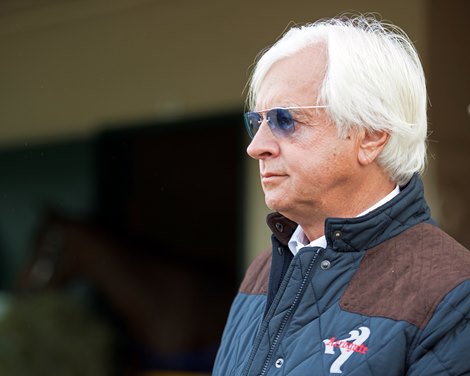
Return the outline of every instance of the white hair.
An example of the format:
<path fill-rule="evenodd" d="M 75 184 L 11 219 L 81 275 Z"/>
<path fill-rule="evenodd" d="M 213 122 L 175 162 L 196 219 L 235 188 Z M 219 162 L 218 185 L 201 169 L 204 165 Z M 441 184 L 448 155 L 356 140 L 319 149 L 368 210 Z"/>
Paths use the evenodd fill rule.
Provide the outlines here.
<path fill-rule="evenodd" d="M 317 43 L 325 44 L 327 51 L 327 62 L 326 73 L 315 104 L 328 106 L 326 110 L 338 129 L 339 135 L 344 137 L 352 127 L 363 127 L 370 131 L 384 131 L 389 133 L 389 140 L 378 158 L 378 162 L 394 182 L 401 185 L 406 184 L 414 173 L 423 171 L 426 159 L 427 115 L 426 116 L 427 100 L 424 74 L 419 57 L 412 43 L 404 32 L 396 26 L 382 22 L 370 16 L 359 16 L 352 18 L 342 17 L 322 20 L 302 26 L 293 27 L 270 48 L 263 53 L 257 62 L 249 82 L 248 105 L 254 109 L 259 90 L 264 78 L 274 63 Z"/>

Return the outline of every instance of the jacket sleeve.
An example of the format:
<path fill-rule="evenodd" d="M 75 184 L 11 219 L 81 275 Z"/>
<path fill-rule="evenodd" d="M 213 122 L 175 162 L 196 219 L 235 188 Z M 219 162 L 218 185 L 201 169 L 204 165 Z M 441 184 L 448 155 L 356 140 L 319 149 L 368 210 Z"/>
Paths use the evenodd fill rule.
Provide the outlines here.
<path fill-rule="evenodd" d="M 415 338 L 414 349 L 410 356 L 408 376 L 440 376 L 444 375 L 457 376 L 470 375 L 470 280 L 462 283 L 445 296 L 437 308 L 432 318 L 420 334 Z"/>

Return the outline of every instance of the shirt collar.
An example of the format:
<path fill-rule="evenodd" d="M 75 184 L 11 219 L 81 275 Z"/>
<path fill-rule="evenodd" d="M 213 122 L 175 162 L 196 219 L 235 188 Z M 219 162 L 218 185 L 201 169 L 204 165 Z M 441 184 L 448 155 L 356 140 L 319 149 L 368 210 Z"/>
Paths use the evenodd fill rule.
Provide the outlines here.
<path fill-rule="evenodd" d="M 295 230 L 290 239 L 288 243 L 288 246 L 294 256 L 297 254 L 300 249 L 307 246 L 312 247 L 319 247 L 326 248 L 327 244 L 326 238 L 324 235 L 308 243 L 308 240 L 303 230 L 299 224 Z M 373 205 L 358 215 L 357 217 L 363 216 L 388 202 L 400 193 L 400 188 L 397 184 L 393 191 Z"/>

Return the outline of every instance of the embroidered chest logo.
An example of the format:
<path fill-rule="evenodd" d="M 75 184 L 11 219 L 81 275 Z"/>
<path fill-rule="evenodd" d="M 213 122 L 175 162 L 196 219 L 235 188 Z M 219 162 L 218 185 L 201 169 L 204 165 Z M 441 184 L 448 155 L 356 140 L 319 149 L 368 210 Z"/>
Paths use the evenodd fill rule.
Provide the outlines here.
<path fill-rule="evenodd" d="M 349 337 L 341 340 L 339 340 L 334 337 L 324 340 L 325 347 L 324 354 L 336 355 L 335 350 L 337 347 L 340 351 L 340 355 L 332 364 L 330 368 L 330 373 L 338 374 L 342 373 L 341 366 L 355 353 L 361 354 L 363 355 L 367 353 L 368 347 L 363 344 L 368 338 L 370 334 L 370 329 L 367 327 L 361 327 L 357 330 L 353 330 L 349 332 Z"/>

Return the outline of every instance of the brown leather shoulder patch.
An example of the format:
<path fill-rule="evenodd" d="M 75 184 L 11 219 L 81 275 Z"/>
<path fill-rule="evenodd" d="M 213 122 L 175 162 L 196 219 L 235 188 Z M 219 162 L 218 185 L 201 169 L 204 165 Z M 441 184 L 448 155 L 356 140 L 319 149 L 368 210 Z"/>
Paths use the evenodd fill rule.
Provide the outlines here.
<path fill-rule="evenodd" d="M 419 327 L 424 328 L 432 316 L 437 306 L 448 292 L 464 281 L 470 278 L 470 252 L 452 238 L 437 227 L 427 223 L 423 223 L 408 230 L 396 237 L 372 249 L 368 250 L 358 270 L 352 279 L 341 299 L 340 305 L 344 310 L 371 316 L 382 316 L 397 320 L 404 320 Z"/>
<path fill-rule="evenodd" d="M 271 267 L 271 262 L 272 254 L 271 250 L 268 250 L 257 256 L 248 269 L 243 280 L 239 290 L 240 292 L 248 294 L 267 294 L 268 289 L 269 275 Z"/>

